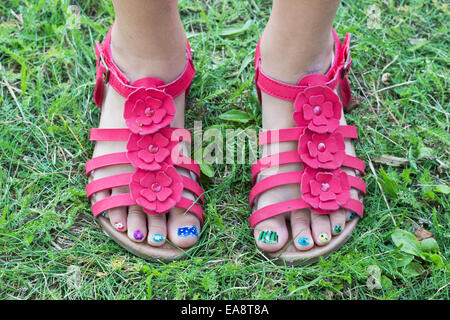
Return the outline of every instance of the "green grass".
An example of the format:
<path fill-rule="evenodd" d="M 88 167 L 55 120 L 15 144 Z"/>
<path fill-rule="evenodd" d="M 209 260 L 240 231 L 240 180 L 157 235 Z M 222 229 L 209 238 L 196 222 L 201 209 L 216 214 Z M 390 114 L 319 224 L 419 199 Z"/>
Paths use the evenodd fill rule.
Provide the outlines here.
<path fill-rule="evenodd" d="M 251 186 L 249 165 L 212 165 L 213 177 L 202 176 L 202 185 L 207 192 L 205 210 L 207 222 L 202 232 L 200 242 L 189 252 L 189 259 L 168 264 L 147 262 L 128 253 L 105 236 L 92 218 L 89 205 L 85 197 L 84 163 L 90 156 L 94 145 L 88 142 L 89 128 L 98 125 L 99 111 L 92 101 L 95 68 L 94 41 L 102 39 L 113 20 L 113 9 L 108 1 L 83 1 L 6 0 L 0 10 L 0 299 L 445 299 L 449 299 L 448 255 L 449 251 L 449 76 L 449 7 L 439 0 L 393 1 L 344 1 L 336 18 L 335 27 L 342 38 L 347 31 L 353 34 L 351 83 L 354 95 L 360 99 L 360 106 L 347 115 L 348 122 L 359 127 L 360 140 L 356 147 L 358 155 L 368 164 L 367 177 L 366 217 L 360 222 L 351 239 L 339 252 L 312 266 L 278 266 L 264 257 L 255 245 L 248 222 L 249 210 L 247 199 Z M 226 128 L 257 129 L 262 120 L 253 82 L 252 58 L 255 46 L 270 13 L 271 1 L 191 1 L 180 1 L 181 16 L 194 52 L 196 71 L 185 121 L 192 129 L 194 120 L 201 119 L 205 130 L 214 127 L 224 132 Z M 436 253 L 424 252 L 410 236 L 419 225 L 434 234 L 439 248 Z M 371 3 L 381 10 L 379 29 L 371 28 L 366 13 Z M 229 110 L 240 110 L 246 113 L 245 122 L 224 121 L 218 117 Z M 406 159 L 400 167 L 390 166 L 375 160 L 381 155 L 391 155 Z M 79 25 L 69 15 L 68 7 L 75 3 L 81 10 Z M 377 275 L 381 280 L 381 286 L 372 286 Z"/>

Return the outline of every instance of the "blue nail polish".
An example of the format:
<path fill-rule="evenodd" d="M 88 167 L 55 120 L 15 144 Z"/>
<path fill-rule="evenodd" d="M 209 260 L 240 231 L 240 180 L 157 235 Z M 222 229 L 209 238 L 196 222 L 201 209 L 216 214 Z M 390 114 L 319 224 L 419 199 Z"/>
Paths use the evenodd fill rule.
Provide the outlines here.
<path fill-rule="evenodd" d="M 187 237 L 191 236 L 198 237 L 198 230 L 196 226 L 195 225 L 191 227 L 186 227 L 178 228 L 178 236 L 181 237 Z"/>
<path fill-rule="evenodd" d="M 310 242 L 309 238 L 307 238 L 301 237 L 303 238 L 299 238 L 298 242 L 300 246 L 301 245 L 303 246 L 307 246 L 311 243 Z"/>
<path fill-rule="evenodd" d="M 355 212 L 351 212 L 351 214 L 349 216 L 349 220 L 353 220 L 356 214 Z"/>
<path fill-rule="evenodd" d="M 164 237 L 160 234 L 155 234 L 153 237 L 153 241 L 158 242 L 159 242 L 163 241 Z"/>

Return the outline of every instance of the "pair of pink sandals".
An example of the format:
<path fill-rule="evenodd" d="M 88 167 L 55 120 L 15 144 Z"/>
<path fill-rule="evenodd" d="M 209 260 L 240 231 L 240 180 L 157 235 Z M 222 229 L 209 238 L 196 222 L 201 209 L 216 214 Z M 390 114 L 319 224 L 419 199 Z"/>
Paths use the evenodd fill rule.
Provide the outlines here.
<path fill-rule="evenodd" d="M 111 29 L 101 45 L 96 41 L 96 82 L 94 92 L 94 100 L 98 107 L 102 107 L 105 85 L 109 85 L 126 99 L 123 114 L 128 129 L 91 129 L 90 141 L 127 141 L 127 152 L 114 153 L 93 158 L 86 163 L 86 175 L 90 175 L 97 169 L 113 165 L 131 164 L 136 170 L 132 173 L 119 174 L 89 182 L 85 188 L 88 197 L 100 191 L 125 186 L 129 187 L 130 193 L 113 195 L 92 204 L 92 212 L 108 235 L 129 251 L 148 260 L 153 258 L 169 261 L 183 256 L 183 251 L 167 243 L 160 248 L 131 241 L 125 233 L 116 231 L 103 214 L 112 208 L 137 205 L 150 215 L 164 214 L 177 207 L 198 217 L 202 225 L 204 220 L 201 204 L 204 200 L 203 189 L 197 182 L 200 178 L 200 166 L 188 157 L 181 155 L 178 145 L 180 141 L 190 142 L 191 135 L 188 129 L 169 127 L 176 114 L 173 99 L 186 91 L 187 96 L 195 73 L 189 45 L 187 45 L 187 59 L 185 69 L 177 79 L 167 84 L 156 78 L 142 78 L 131 83 L 113 62 L 110 46 Z M 255 54 L 255 79 L 259 100 L 262 91 L 277 98 L 294 102 L 294 119 L 297 127 L 278 130 L 264 131 L 259 134 L 259 145 L 298 140 L 298 150 L 279 153 L 261 159 L 251 166 L 253 185 L 249 198 L 251 208 L 259 195 L 268 190 L 286 184 L 301 184 L 302 197 L 260 208 L 250 215 L 250 224 L 253 229 L 259 222 L 284 213 L 307 208 L 318 214 L 330 214 L 342 208 L 363 216 L 364 207 L 361 201 L 350 198 L 350 189 L 354 188 L 365 194 L 367 185 L 359 178 L 345 173 L 340 167 L 353 168 L 357 174 L 364 174 L 364 162 L 345 153 L 344 138 L 357 139 L 356 127 L 339 125 L 343 105 L 347 105 L 351 97 L 348 74 L 351 63 L 349 50 L 350 38 L 348 34 L 342 44 L 333 28 L 335 43 L 334 62 L 326 75 L 314 74 L 303 77 L 296 86 L 279 82 L 264 74 L 260 67 L 259 42 Z M 292 244 L 293 234 L 284 250 L 270 255 L 288 262 L 296 262 L 313 259 L 333 251 L 349 237 L 359 219 L 354 219 L 347 224 L 343 232 L 331 240 L 329 244 L 303 252 L 297 251 Z M 303 171 L 276 174 L 257 182 L 258 174 L 268 167 L 300 162 L 303 166 Z M 196 196 L 195 202 L 182 196 L 183 188 L 191 192 Z M 193 173 L 192 179 L 178 173 L 176 167 L 186 169 Z"/>

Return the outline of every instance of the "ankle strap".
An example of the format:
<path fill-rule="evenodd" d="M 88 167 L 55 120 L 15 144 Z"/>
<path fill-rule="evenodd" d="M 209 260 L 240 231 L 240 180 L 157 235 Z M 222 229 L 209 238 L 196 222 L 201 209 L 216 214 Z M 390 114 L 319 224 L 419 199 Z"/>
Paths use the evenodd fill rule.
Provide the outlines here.
<path fill-rule="evenodd" d="M 103 99 L 104 86 L 107 84 L 111 85 L 119 94 L 125 98 L 138 89 L 143 87 L 147 88 L 152 87 L 163 91 L 174 98 L 186 91 L 188 91 L 195 73 L 195 69 L 193 64 L 189 42 L 188 41 L 186 50 L 187 56 L 185 68 L 178 78 L 167 84 L 160 79 L 148 77 L 137 80 L 131 84 L 130 81 L 116 65 L 113 60 L 111 52 L 111 28 L 108 33 L 102 44 L 95 42 L 95 53 L 97 57 L 96 70 L 96 82 L 94 92 L 94 101 L 97 106 L 101 107 Z"/>
<path fill-rule="evenodd" d="M 348 80 L 348 72 L 351 66 L 350 47 L 350 34 L 347 34 L 343 43 L 341 43 L 336 31 L 332 27 L 332 32 L 335 43 L 334 61 L 330 69 L 325 75 L 317 74 L 308 75 L 302 78 L 297 85 L 292 85 L 281 82 L 274 79 L 265 74 L 261 69 L 260 42 L 258 42 L 255 54 L 255 80 L 259 99 L 261 103 L 261 91 L 272 96 L 283 100 L 294 101 L 299 93 L 304 91 L 308 86 L 325 85 L 334 90 L 339 84 L 341 98 L 344 106 L 350 102 L 351 96 L 350 86 Z"/>

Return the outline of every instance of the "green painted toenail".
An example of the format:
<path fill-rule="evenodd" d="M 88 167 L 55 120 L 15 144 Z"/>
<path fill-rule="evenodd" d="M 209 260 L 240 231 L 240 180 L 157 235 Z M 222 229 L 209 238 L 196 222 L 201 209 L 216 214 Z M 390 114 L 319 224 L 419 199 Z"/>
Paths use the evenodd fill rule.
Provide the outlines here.
<path fill-rule="evenodd" d="M 259 241 L 263 243 L 278 243 L 278 235 L 276 232 L 270 231 L 264 231 L 260 233 L 258 240 Z"/>
<path fill-rule="evenodd" d="M 164 238 L 161 234 L 155 234 L 153 237 L 153 241 L 158 242 L 159 242 L 163 241 L 163 237 Z"/>
<path fill-rule="evenodd" d="M 336 225 L 334 228 L 334 230 L 336 233 L 340 233 L 342 231 L 342 227 L 340 225 Z"/>

